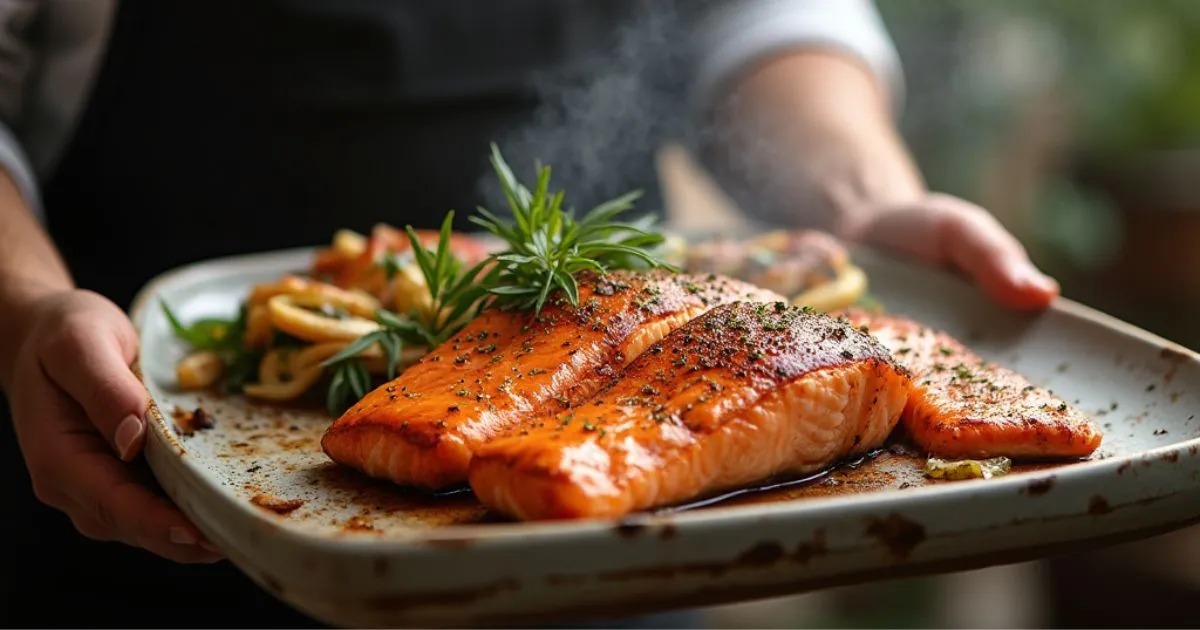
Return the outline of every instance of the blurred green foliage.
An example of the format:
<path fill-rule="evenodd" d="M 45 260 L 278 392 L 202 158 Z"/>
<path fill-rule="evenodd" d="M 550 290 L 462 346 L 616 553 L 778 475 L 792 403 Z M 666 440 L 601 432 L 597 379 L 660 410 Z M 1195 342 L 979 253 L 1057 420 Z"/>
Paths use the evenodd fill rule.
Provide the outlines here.
<path fill-rule="evenodd" d="M 1049 99 L 1067 107 L 1064 128 L 1069 164 L 1050 164 L 1027 216 L 1020 235 L 1051 259 L 1042 262 L 1065 266 L 1057 272 L 1102 268 L 1112 261 L 1123 240 L 1120 212 L 1102 190 L 1089 189 L 1075 178 L 1075 169 L 1125 161 L 1137 162 L 1144 154 L 1176 149 L 1200 149 L 1200 0 L 875 0 L 903 60 L 907 88 L 902 126 L 931 187 L 975 200 L 981 191 L 981 176 L 992 171 L 1018 128 L 1023 106 Z"/>
<path fill-rule="evenodd" d="M 1085 148 L 1102 155 L 1122 155 L 1132 151 L 1191 148 L 1200 144 L 1200 2 L 1189 0 L 1064 0 L 1053 1 L 1013 0 L 1001 3 L 985 3 L 989 10 L 1020 11 L 1053 27 L 1061 37 L 1066 81 L 1084 118 L 1080 136 Z"/>
<path fill-rule="evenodd" d="M 1190 148 L 1200 145 L 1200 0 L 1011 0 L 988 2 L 973 0 L 876 0 L 894 36 L 911 80 L 910 99 L 921 103 L 932 71 L 938 100 L 947 98 L 974 113 L 958 112 L 944 115 L 962 117 L 1005 108 L 1004 95 L 979 89 L 993 78 L 974 76 L 994 72 L 985 65 L 973 66 L 961 60 L 981 48 L 980 34 L 1003 24 L 1026 29 L 1031 40 L 1045 44 L 1026 59 L 1025 74 L 1036 75 L 1054 67 L 1078 111 L 1079 149 L 1096 157 L 1125 154 L 1136 151 Z"/>

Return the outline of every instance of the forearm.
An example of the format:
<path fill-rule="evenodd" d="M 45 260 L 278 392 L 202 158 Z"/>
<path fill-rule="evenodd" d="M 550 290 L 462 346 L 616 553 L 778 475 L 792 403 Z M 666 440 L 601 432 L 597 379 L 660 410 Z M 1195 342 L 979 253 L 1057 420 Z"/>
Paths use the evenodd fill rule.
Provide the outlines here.
<path fill-rule="evenodd" d="M 748 71 L 731 85 L 726 97 L 714 110 L 711 123 L 716 132 L 708 153 L 723 179 L 747 209 L 771 221 L 827 229 L 842 233 L 853 230 L 867 209 L 913 201 L 925 193 L 925 185 L 894 125 L 888 89 L 866 67 L 847 55 L 815 49 L 803 49 L 777 56 Z"/>
<path fill-rule="evenodd" d="M 21 331 L 26 328 L 24 313 L 29 305 L 40 298 L 74 287 L 69 272 L 45 231 L 28 209 L 25 201 L 11 179 L 0 170 L 0 315 L 0 385 L 9 382 L 12 363 L 20 341 Z"/>

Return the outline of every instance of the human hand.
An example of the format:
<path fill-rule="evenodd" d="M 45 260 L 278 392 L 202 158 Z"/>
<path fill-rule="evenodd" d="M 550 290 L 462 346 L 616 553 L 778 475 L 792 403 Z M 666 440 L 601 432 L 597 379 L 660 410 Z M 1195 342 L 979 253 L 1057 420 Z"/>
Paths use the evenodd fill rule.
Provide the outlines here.
<path fill-rule="evenodd" d="M 117 306 L 97 294 L 85 291 L 68 291 L 41 298 L 25 308 L 15 320 L 25 322 L 15 354 L 8 391 L 16 434 L 39 500 L 67 514 L 81 533 L 95 540 L 124 542 L 181 563 L 214 562 L 223 557 L 172 503 L 147 487 L 129 464 L 140 454 L 146 435 L 145 415 L 149 404 L 147 392 L 129 368 L 136 355 L 138 338 L 129 320 Z"/>
<path fill-rule="evenodd" d="M 716 118 L 725 136 L 713 151 L 718 173 L 735 184 L 735 193 L 747 196 L 775 217 L 825 229 L 851 240 L 906 253 L 932 263 L 951 263 L 969 275 L 992 299 L 1012 309 L 1046 308 L 1060 292 L 1059 285 L 1033 267 L 1024 248 L 989 212 L 973 204 L 948 195 L 930 194 L 894 120 L 889 85 L 852 55 L 800 46 L 789 54 L 777 55 L 735 83 L 729 94 L 735 96 Z"/>
<path fill-rule="evenodd" d="M 1024 247 L 985 209 L 956 197 L 940 194 L 930 194 L 917 200 L 899 204 L 863 209 L 856 214 L 858 220 L 847 224 L 843 232 L 852 240 L 909 254 L 931 263 L 950 263 L 968 275 L 993 299 L 1006 307 L 1028 310 L 1045 308 L 1059 295 L 1060 289 L 1056 281 L 1040 272 L 1031 262 Z"/>

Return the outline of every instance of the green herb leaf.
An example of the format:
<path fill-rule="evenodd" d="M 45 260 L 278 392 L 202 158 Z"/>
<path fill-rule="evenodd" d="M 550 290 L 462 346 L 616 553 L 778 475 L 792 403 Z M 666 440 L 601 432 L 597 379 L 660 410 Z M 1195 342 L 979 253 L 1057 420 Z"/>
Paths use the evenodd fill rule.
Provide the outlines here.
<path fill-rule="evenodd" d="M 384 350 L 387 369 L 387 378 L 390 380 L 395 378 L 397 369 L 401 358 L 403 343 L 399 337 L 395 335 L 387 335 L 382 338 L 380 342 Z"/>
<path fill-rule="evenodd" d="M 560 270 L 554 270 L 554 274 L 556 283 L 567 295 L 569 300 L 572 304 L 578 304 L 579 299 L 577 282 L 573 276 Z"/>
<path fill-rule="evenodd" d="M 160 300 L 160 305 L 176 336 L 186 343 L 194 350 L 204 350 L 216 352 L 226 367 L 223 386 L 226 392 L 232 394 L 241 392 L 245 384 L 255 378 L 263 355 L 259 352 L 252 351 L 244 346 L 244 335 L 248 313 L 248 306 L 244 303 L 239 310 L 238 316 L 233 319 L 206 318 L 198 320 L 187 326 L 183 325 L 164 300 Z"/>
<path fill-rule="evenodd" d="M 240 332 L 237 328 L 238 320 L 211 318 L 200 319 L 188 326 L 183 325 L 164 300 L 159 301 L 163 312 L 177 337 L 191 346 L 194 350 L 214 350 L 231 347 L 235 344 L 240 342 Z"/>
<path fill-rule="evenodd" d="M 361 353 L 377 343 L 380 343 L 384 337 L 388 336 L 388 331 L 382 330 L 367 334 L 359 338 L 337 353 L 321 363 L 321 367 L 329 367 L 347 360 Z"/>
<path fill-rule="evenodd" d="M 454 211 L 447 214 L 442 224 L 436 249 L 431 251 L 423 247 L 411 225 L 406 228 L 415 257 L 429 289 L 434 307 L 427 313 L 409 315 L 408 319 L 431 349 L 441 344 L 465 325 L 472 307 L 478 305 L 487 293 L 475 289 L 474 285 L 488 261 L 484 261 L 463 272 L 463 264 L 451 251 L 451 242 Z M 396 321 L 391 326 L 396 327 Z"/>
<path fill-rule="evenodd" d="M 368 372 L 364 365 L 359 361 L 349 361 L 343 364 L 343 369 L 346 374 L 346 379 L 349 385 L 350 389 L 356 400 L 361 399 L 366 396 L 369 391 L 370 385 L 370 377 Z"/>
<path fill-rule="evenodd" d="M 298 348 L 302 347 L 310 343 L 303 340 L 276 330 L 269 345 L 274 348 L 281 348 L 283 347 Z"/>
<path fill-rule="evenodd" d="M 508 286 L 497 286 L 487 290 L 494 295 L 505 296 L 528 295 L 540 293 L 540 289 L 535 286 L 520 286 L 510 285 Z"/>
<path fill-rule="evenodd" d="M 385 252 L 381 262 L 387 281 L 390 282 L 398 275 L 402 267 L 398 256 L 392 252 Z"/>
<path fill-rule="evenodd" d="M 586 213 L 582 219 L 576 219 L 573 212 L 563 210 L 564 192 L 549 193 L 551 168 L 538 166 L 537 182 L 533 194 L 518 181 L 497 147 L 493 143 L 491 161 L 514 217 L 510 224 L 483 207 L 469 220 L 506 242 L 507 250 L 491 255 L 498 273 L 489 283 L 488 292 L 496 298 L 496 306 L 542 310 L 553 290 L 562 290 L 572 305 L 578 305 L 578 286 L 573 276 L 580 271 L 591 270 L 603 273 L 609 270 L 633 268 L 675 268 L 659 259 L 647 249 L 663 244 L 663 237 L 652 232 L 653 216 L 634 223 L 616 223 L 616 216 L 631 209 L 642 193 L 634 191 L 603 203 Z"/>
<path fill-rule="evenodd" d="M 261 353 L 246 351 L 235 354 L 231 360 L 226 362 L 228 366 L 224 381 L 224 387 L 225 391 L 232 394 L 241 393 L 246 383 L 250 382 L 257 377 L 258 369 L 263 357 Z"/>
<path fill-rule="evenodd" d="M 648 216 L 629 223 L 615 223 L 615 217 L 631 209 L 642 193 L 635 191 L 600 204 L 577 220 L 572 210 L 564 210 L 564 191 L 551 192 L 551 168 L 537 164 L 537 179 L 532 191 L 520 182 L 493 143 L 491 161 L 513 216 L 509 222 L 482 207 L 469 220 L 503 241 L 508 247 L 464 272 L 462 263 L 450 249 L 454 211 L 450 211 L 442 223 L 435 249 L 424 247 L 412 226 L 405 226 L 414 258 L 432 297 L 432 307 L 426 311 L 402 314 L 380 309 L 375 318 L 384 328 L 360 338 L 323 364 L 336 370 L 328 392 L 330 409 L 338 408 L 348 395 L 355 395 L 364 381 L 351 365 L 361 365 L 354 357 L 377 343 L 388 357 L 389 379 L 394 375 L 404 345 L 423 345 L 431 349 L 443 344 L 486 307 L 532 309 L 538 313 L 558 290 L 573 306 L 579 303 L 579 287 L 575 275 L 585 269 L 601 273 L 616 269 L 675 268 L 659 259 L 651 249 L 665 242 L 662 236 L 653 232 L 654 217 Z M 401 263 L 394 256 L 383 259 L 389 279 L 401 271 Z"/>
<path fill-rule="evenodd" d="M 369 373 L 361 361 L 356 359 L 348 359 L 337 364 L 332 376 L 326 398 L 327 410 L 332 417 L 338 417 L 357 401 L 365 397 L 370 390 L 371 382 Z"/>
<path fill-rule="evenodd" d="M 343 370 L 339 369 L 334 372 L 331 379 L 326 399 L 327 411 L 331 417 L 338 417 L 348 408 L 345 402 L 346 396 L 349 390 L 346 376 Z"/>

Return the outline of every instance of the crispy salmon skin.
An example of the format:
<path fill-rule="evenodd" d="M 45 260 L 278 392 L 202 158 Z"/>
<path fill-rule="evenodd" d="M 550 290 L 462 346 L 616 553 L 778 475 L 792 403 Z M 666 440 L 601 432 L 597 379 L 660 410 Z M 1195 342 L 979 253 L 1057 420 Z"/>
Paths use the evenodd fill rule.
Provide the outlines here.
<path fill-rule="evenodd" d="M 1049 391 L 1032 385 L 1026 378 L 1007 368 L 986 362 L 951 336 L 900 317 L 872 314 L 858 309 L 842 313 L 852 325 L 864 326 L 914 374 L 913 392 L 902 420 L 903 426 L 918 446 L 939 457 L 961 459 L 1006 456 L 1012 458 L 1080 458 L 1092 454 L 1101 444 L 1102 434 L 1086 415 Z"/>
<path fill-rule="evenodd" d="M 842 322 L 783 304 L 742 303 L 719 307 L 672 332 L 632 363 L 617 381 L 585 403 L 569 411 L 533 422 L 479 449 L 470 467 L 470 484 L 478 499 L 490 508 L 522 520 L 616 517 L 635 511 L 682 502 L 725 489 L 739 487 L 780 474 L 810 472 L 879 446 L 893 429 L 909 395 L 910 377 L 876 340 Z"/>
<path fill-rule="evenodd" d="M 323 450 L 336 462 L 399 484 L 435 490 L 465 484 L 469 461 L 477 448 L 525 419 L 562 411 L 590 397 L 646 348 L 676 328 L 713 307 L 739 300 L 775 301 L 783 298 L 745 283 L 714 275 L 677 275 L 664 271 L 579 274 L 579 306 L 572 306 L 564 297 L 553 298 L 536 318 L 529 312 L 487 311 L 394 380 L 368 394 L 333 423 L 322 439 Z"/>

